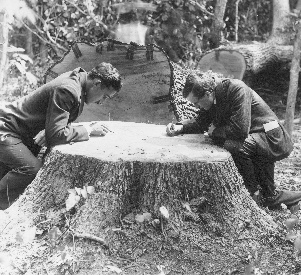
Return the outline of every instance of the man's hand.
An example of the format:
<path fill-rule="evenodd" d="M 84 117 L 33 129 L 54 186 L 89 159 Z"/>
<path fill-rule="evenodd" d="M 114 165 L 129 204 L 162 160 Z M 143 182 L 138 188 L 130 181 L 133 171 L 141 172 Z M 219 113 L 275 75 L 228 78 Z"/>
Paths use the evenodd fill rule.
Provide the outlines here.
<path fill-rule="evenodd" d="M 45 134 L 45 130 L 46 129 L 42 130 L 32 139 L 34 139 L 34 143 L 42 147 L 47 146 Z"/>
<path fill-rule="evenodd" d="M 166 128 L 167 135 L 169 136 L 173 136 L 181 134 L 183 130 L 183 125 L 178 125 L 173 123 L 169 123 Z"/>
<path fill-rule="evenodd" d="M 103 136 L 107 134 L 109 132 L 113 132 L 105 125 L 101 123 L 103 122 L 95 122 L 90 124 L 91 130 L 91 135 L 99 136 Z"/>
<path fill-rule="evenodd" d="M 216 127 L 212 124 L 209 126 L 208 132 L 207 132 L 210 138 L 212 135 L 212 133 Z"/>

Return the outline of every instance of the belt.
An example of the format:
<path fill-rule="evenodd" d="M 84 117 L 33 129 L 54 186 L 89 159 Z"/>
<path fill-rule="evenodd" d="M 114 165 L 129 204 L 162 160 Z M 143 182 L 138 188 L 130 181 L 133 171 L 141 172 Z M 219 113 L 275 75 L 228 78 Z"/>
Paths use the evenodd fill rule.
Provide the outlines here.
<path fill-rule="evenodd" d="M 279 123 L 276 121 L 272 121 L 264 124 L 263 125 L 265 132 L 267 132 L 279 127 Z"/>

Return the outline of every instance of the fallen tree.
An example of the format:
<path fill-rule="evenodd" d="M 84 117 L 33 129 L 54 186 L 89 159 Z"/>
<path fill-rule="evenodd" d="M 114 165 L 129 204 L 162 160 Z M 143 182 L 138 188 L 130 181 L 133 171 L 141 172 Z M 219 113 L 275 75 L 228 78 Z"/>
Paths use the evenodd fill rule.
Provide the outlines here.
<path fill-rule="evenodd" d="M 214 49 L 205 53 L 197 65 L 197 70 L 204 71 L 211 70 L 215 72 L 220 73 L 227 77 L 239 79 L 244 81 L 250 83 L 252 77 L 262 71 L 272 69 L 280 64 L 284 64 L 291 61 L 293 54 L 293 46 L 276 45 L 275 43 L 260 43 L 254 42 L 249 44 L 232 44 Z"/>

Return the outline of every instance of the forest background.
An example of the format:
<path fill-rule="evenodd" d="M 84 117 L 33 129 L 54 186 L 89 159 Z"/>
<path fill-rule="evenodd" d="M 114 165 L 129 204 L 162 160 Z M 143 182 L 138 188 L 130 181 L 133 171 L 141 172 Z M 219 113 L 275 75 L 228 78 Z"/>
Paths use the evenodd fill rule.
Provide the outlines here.
<path fill-rule="evenodd" d="M 240 42 L 255 41 L 266 42 L 271 33 L 273 18 L 273 0 L 267 0 L 259 1 L 243 0 L 216 1 L 208 0 L 195 1 L 179 0 L 170 1 L 166 0 L 131 1 L 115 0 L 104 0 L 100 1 L 88 0 L 81 1 L 77 0 L 0 0 L 1 13 L 3 45 L 7 45 L 8 54 L 2 51 L 1 66 L 0 84 L 7 83 L 1 93 L 9 96 L 21 96 L 26 94 L 42 82 L 42 77 L 49 65 L 60 59 L 74 41 L 86 41 L 92 43 L 97 43 L 105 38 L 116 38 L 116 32 L 122 25 L 132 23 L 134 28 L 128 31 L 146 32 L 146 43 L 154 42 L 163 48 L 174 62 L 180 62 L 193 68 L 206 50 L 219 46 L 211 37 L 216 33 L 216 25 L 215 9 L 218 4 L 225 7 L 221 29 L 223 41 L 235 41 Z M 297 1 L 289 1 L 291 10 L 297 5 Z"/>

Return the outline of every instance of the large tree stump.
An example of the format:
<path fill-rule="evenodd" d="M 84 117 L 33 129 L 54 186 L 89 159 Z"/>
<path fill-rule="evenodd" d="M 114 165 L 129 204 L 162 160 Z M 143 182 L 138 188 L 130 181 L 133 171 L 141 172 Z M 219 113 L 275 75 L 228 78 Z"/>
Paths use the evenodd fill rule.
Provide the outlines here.
<path fill-rule="evenodd" d="M 153 263 L 161 262 L 170 265 L 168 257 L 163 260 L 160 253 L 172 253 L 176 268 L 180 268 L 193 254 L 196 261 L 190 261 L 190 270 L 187 274 L 194 274 L 193 270 L 206 267 L 210 268 L 210 263 L 215 262 L 218 256 L 216 250 L 209 254 L 214 241 L 216 248 L 219 240 L 227 241 L 227 247 L 221 247 L 221 250 L 227 249 L 227 261 L 235 261 L 231 255 L 236 243 L 256 241 L 267 234 L 277 232 L 277 227 L 270 215 L 256 205 L 247 192 L 231 156 L 228 152 L 207 142 L 202 135 L 188 135 L 168 137 L 165 132 L 165 126 L 138 123 L 110 121 L 106 123 L 112 131 L 103 137 L 93 137 L 88 141 L 54 147 L 47 156 L 44 164 L 37 176 L 24 193 L 6 212 L 0 210 L 0 233 L 1 243 L 7 244 L 6 249 L 19 264 L 36 261 L 36 269 L 47 269 L 55 273 L 60 266 L 62 252 L 59 247 L 65 246 L 64 251 L 68 253 L 72 252 L 74 261 L 83 269 L 88 268 L 88 273 L 83 271 L 75 274 L 95 274 L 104 268 L 103 264 L 106 260 L 105 251 L 111 256 L 136 261 L 153 258 Z M 85 186 L 95 186 L 95 192 L 86 199 L 82 197 L 76 206 L 66 212 L 66 201 L 69 195 L 68 189 L 82 188 Z M 32 243 L 20 245 L 16 242 L 16 236 L 23 236 L 36 227 L 41 231 Z M 151 221 L 141 224 L 135 221 L 135 214 L 146 214 L 151 213 Z M 167 208 L 170 216 L 166 221 L 160 216 L 159 209 L 162 205 Z M 55 242 L 50 240 L 50 231 L 56 228 L 60 229 Z M 161 221 L 161 227 L 151 225 L 156 219 Z M 93 255 L 93 261 L 84 262 L 88 255 Z M 99 242 L 106 245 L 109 249 L 103 249 Z M 143 274 L 129 271 L 127 274 Z M 225 261 L 223 253 L 220 260 Z"/>
<path fill-rule="evenodd" d="M 227 46 L 222 46 L 216 49 L 206 52 L 198 63 L 197 68 L 202 71 L 212 70 L 212 71 L 223 74 L 226 77 L 248 80 L 253 75 L 270 68 L 280 63 L 283 63 L 291 61 L 293 54 L 293 46 L 281 46 L 270 43 L 257 43 L 255 42 L 251 44 L 231 44 Z"/>
<path fill-rule="evenodd" d="M 222 231 L 234 235 L 241 220 L 249 220 L 255 231 L 272 230 L 275 226 L 270 217 L 255 204 L 242 184 L 242 179 L 238 172 L 230 154 L 225 150 L 210 144 L 204 140 L 204 135 L 188 135 L 173 137 L 168 137 L 165 132 L 165 126 L 147 124 L 120 122 L 108 122 L 109 127 L 115 132 L 108 134 L 104 137 L 92 137 L 89 141 L 54 147 L 46 158 L 45 163 L 36 178 L 23 195 L 11 208 L 18 207 L 30 212 L 30 216 L 35 216 L 36 211 L 43 212 L 52 209 L 64 209 L 69 189 L 86 186 L 95 186 L 96 192 L 90 198 L 79 207 L 76 213 L 76 231 L 99 235 L 103 234 L 105 228 L 118 226 L 120 218 L 134 211 L 147 211 L 157 217 L 160 206 L 165 206 L 173 218 L 181 219 L 183 208 L 182 204 L 198 199 L 202 200 L 202 210 L 199 214 L 202 220 L 206 220 L 206 226 L 210 227 L 212 223 L 218 224 Z"/>

